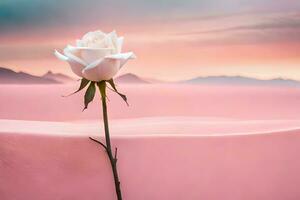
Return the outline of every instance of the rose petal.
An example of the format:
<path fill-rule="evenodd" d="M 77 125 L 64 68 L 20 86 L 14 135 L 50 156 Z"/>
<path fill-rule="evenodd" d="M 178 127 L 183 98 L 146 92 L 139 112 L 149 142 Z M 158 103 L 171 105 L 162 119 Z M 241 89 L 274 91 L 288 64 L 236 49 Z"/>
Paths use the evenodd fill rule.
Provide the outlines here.
<path fill-rule="evenodd" d="M 102 59 L 106 56 L 111 54 L 112 53 L 112 49 L 110 48 L 82 48 L 81 51 L 81 56 L 84 61 L 88 64 L 90 64 L 100 59 Z"/>
<path fill-rule="evenodd" d="M 113 36 L 109 35 L 106 35 L 108 36 L 104 38 L 101 45 L 103 45 L 100 47 L 111 48 L 115 51 L 116 49 L 115 45 L 113 39 L 114 41 Z"/>
<path fill-rule="evenodd" d="M 108 34 L 109 38 L 110 36 L 113 41 L 113 42 L 117 42 L 116 41 L 118 37 L 117 34 L 115 30 L 114 30 Z"/>
<path fill-rule="evenodd" d="M 84 77 L 89 80 L 94 81 L 108 80 L 112 78 L 116 75 L 119 70 L 120 66 L 120 60 L 116 59 L 108 59 L 104 58 L 96 61 L 87 66 L 82 72 Z"/>
<path fill-rule="evenodd" d="M 68 61 L 68 57 L 67 57 L 56 50 L 55 49 L 54 54 L 58 59 L 59 59 L 63 61 Z"/>
<path fill-rule="evenodd" d="M 76 46 L 79 47 L 83 47 L 84 46 L 84 42 L 83 41 L 78 39 L 77 41 L 76 39 Z"/>
<path fill-rule="evenodd" d="M 135 59 L 136 57 L 134 53 L 133 52 L 129 52 L 127 53 L 121 53 L 112 55 L 106 56 L 106 58 L 111 59 L 120 60 L 120 68 L 130 59 Z"/>
<path fill-rule="evenodd" d="M 118 37 L 115 30 L 110 33 L 108 35 L 109 38 L 112 43 L 112 44 L 114 47 L 114 52 L 112 53 L 116 54 L 114 53 L 119 53 L 118 50 Z"/>
<path fill-rule="evenodd" d="M 77 48 L 70 45 L 68 45 L 64 50 L 64 52 L 65 56 L 66 56 L 79 63 L 85 66 L 88 64 L 80 57 L 80 50 Z"/>
<path fill-rule="evenodd" d="M 64 61 L 68 62 L 71 68 L 71 69 L 77 76 L 82 77 L 83 77 L 82 70 L 84 69 L 85 65 L 81 65 L 83 64 L 77 62 L 77 61 L 72 59 L 72 58 L 62 54 L 56 50 L 55 51 L 54 53 L 56 57 L 63 61 Z"/>
<path fill-rule="evenodd" d="M 117 53 L 121 53 L 124 39 L 124 37 L 119 37 L 117 40 Z"/>
<path fill-rule="evenodd" d="M 82 38 L 82 40 L 88 40 L 92 38 L 96 37 L 100 39 L 102 38 L 103 39 L 105 38 L 107 34 L 106 34 L 100 30 L 96 30 L 98 31 L 94 31 L 86 33 Z"/>

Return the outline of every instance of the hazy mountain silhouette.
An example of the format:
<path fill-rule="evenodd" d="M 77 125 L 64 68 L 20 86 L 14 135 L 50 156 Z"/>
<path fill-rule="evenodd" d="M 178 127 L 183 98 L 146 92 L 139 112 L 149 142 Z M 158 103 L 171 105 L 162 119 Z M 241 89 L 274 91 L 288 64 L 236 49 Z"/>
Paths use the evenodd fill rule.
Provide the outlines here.
<path fill-rule="evenodd" d="M 263 80 L 239 76 L 211 76 L 209 77 L 200 77 L 180 82 L 182 83 L 195 84 L 206 84 L 227 85 L 246 85 L 265 86 L 287 86 L 300 87 L 300 82 L 298 81 L 287 79 L 275 78 L 277 79 Z"/>
<path fill-rule="evenodd" d="M 41 77 L 36 76 L 32 75 L 22 72 L 16 72 L 12 70 L 5 68 L 1 68 L 0 66 L 0 84 L 55 84 L 59 83 L 58 81 Z"/>
<path fill-rule="evenodd" d="M 74 80 L 74 79 L 66 75 L 58 73 L 54 73 L 50 71 L 49 71 L 44 75 L 40 77 L 22 72 L 16 72 L 10 69 L 0 67 L 0 84 L 56 84 L 69 82 Z"/>
<path fill-rule="evenodd" d="M 258 79 L 239 76 L 211 76 L 207 77 L 198 77 L 193 79 L 177 82 L 174 83 L 195 84 L 199 84 L 222 85 L 238 85 L 261 86 L 281 86 L 300 87 L 300 82 L 295 80 L 285 79 L 278 78 L 269 80 L 262 80 Z M 66 75 L 49 71 L 44 75 L 40 77 L 32 75 L 22 72 L 16 72 L 12 70 L 5 68 L 0 68 L 0 84 L 54 84 L 65 83 L 69 82 L 74 81 L 74 79 Z M 115 83 L 138 84 L 163 83 L 168 83 L 161 81 L 150 81 L 151 79 L 142 78 L 136 75 L 131 73 L 126 74 L 122 75 L 115 78 Z"/>
<path fill-rule="evenodd" d="M 54 73 L 50 71 L 49 71 L 44 75 L 41 77 L 44 78 L 57 81 L 57 82 L 64 83 L 70 82 L 76 80 L 66 75 L 59 73 Z"/>
<path fill-rule="evenodd" d="M 123 83 L 138 84 L 146 84 L 150 82 L 146 81 L 143 79 L 134 74 L 128 73 L 123 75 L 122 75 L 115 78 L 115 82 L 118 83 Z"/>

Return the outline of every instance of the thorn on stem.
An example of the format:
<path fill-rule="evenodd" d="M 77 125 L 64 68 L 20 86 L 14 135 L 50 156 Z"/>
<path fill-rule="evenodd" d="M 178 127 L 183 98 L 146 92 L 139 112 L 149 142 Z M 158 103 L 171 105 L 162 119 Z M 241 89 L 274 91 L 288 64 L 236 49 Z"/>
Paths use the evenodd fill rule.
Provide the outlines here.
<path fill-rule="evenodd" d="M 101 142 L 91 137 L 88 138 L 95 142 L 99 144 L 107 151 L 107 147 Z"/>
<path fill-rule="evenodd" d="M 114 157 L 116 160 L 117 156 L 117 149 L 118 151 L 117 146 L 115 149 L 115 153 Z"/>

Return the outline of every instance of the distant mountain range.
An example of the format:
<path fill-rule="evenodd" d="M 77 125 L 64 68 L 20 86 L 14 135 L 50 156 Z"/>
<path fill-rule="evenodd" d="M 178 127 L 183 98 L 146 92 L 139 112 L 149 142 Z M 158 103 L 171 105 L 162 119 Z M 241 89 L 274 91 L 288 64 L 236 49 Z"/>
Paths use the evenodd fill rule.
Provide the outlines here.
<path fill-rule="evenodd" d="M 27 84 L 58 84 L 59 82 L 55 80 L 42 77 L 40 77 L 32 75 L 22 72 L 16 72 L 12 70 L 4 68 L 0 68 L 0 84 L 20 84 L 18 83 Z"/>
<path fill-rule="evenodd" d="M 298 81 L 287 79 L 275 78 L 277 79 L 264 80 L 239 76 L 211 76 L 209 77 L 200 77 L 180 82 L 182 83 L 193 84 L 206 84 L 227 85 L 244 85 L 263 86 L 285 86 L 300 87 L 300 82 Z"/>
<path fill-rule="evenodd" d="M 280 78 L 268 80 L 262 80 L 258 79 L 239 76 L 212 76 L 208 77 L 200 77 L 184 81 L 176 82 L 173 83 L 190 84 L 195 84 L 218 85 L 232 85 L 265 86 L 281 86 L 300 87 L 300 82 L 295 80 L 283 79 Z M 42 76 L 36 76 L 32 75 L 22 72 L 16 72 L 12 70 L 0 67 L 0 84 L 57 84 L 71 82 L 75 80 L 67 75 L 57 73 L 49 72 Z M 158 81 L 160 80 L 142 78 L 134 74 L 129 73 L 122 75 L 115 78 L 115 83 L 133 84 L 139 84 L 162 83 L 167 83 L 169 82 Z"/>
<path fill-rule="evenodd" d="M 141 78 L 136 75 L 129 73 L 126 74 L 122 75 L 115 78 L 115 82 L 118 83 L 134 84 L 144 84 L 151 83 Z"/>
<path fill-rule="evenodd" d="M 45 74 L 42 76 L 36 76 L 22 72 L 16 72 L 10 69 L 0 67 L 0 84 L 57 84 L 70 82 L 75 80 L 74 79 L 66 75 L 49 71 Z M 118 83 L 134 84 L 149 83 L 149 82 L 144 80 L 137 76 L 133 74 L 128 73 L 115 78 L 115 82 Z"/>
<path fill-rule="evenodd" d="M 16 72 L 12 70 L 5 68 L 1 68 L 0 66 L 0 84 L 49 84 L 56 84 L 65 83 L 73 80 L 75 80 L 65 75 L 57 73 L 53 73 L 50 71 L 45 74 L 46 75 L 40 76 L 36 76 L 32 75 L 22 72 Z"/>
<path fill-rule="evenodd" d="M 60 83 L 64 83 L 74 81 L 74 79 L 66 75 L 58 73 L 54 73 L 50 71 L 47 72 L 47 73 L 42 76 L 42 78 L 47 79 L 53 80 L 58 82 Z"/>

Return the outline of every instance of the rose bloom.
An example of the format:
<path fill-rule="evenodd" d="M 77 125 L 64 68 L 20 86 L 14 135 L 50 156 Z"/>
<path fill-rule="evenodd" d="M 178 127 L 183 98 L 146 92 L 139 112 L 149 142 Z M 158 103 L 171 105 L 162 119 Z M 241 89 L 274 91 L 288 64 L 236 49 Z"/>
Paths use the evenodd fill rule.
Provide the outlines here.
<path fill-rule="evenodd" d="M 114 77 L 121 68 L 127 61 L 127 60 L 135 58 L 134 52 L 121 53 L 124 37 L 118 37 L 115 31 L 107 34 L 102 32 L 103 31 L 97 30 L 99 31 L 89 32 L 84 35 L 81 40 L 76 40 L 76 46 L 69 45 L 64 49 L 63 54 L 59 53 L 56 49 L 54 54 L 60 59 L 69 63 L 73 72 L 77 75 L 91 81 L 96 81 L 109 80 Z"/>

